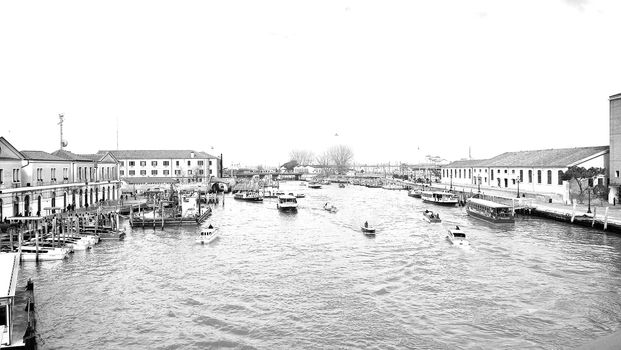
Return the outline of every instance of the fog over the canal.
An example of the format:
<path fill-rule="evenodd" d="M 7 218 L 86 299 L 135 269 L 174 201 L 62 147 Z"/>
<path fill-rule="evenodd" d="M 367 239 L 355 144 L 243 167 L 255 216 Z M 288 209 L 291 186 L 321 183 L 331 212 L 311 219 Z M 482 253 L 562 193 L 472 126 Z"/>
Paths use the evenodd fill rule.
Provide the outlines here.
<path fill-rule="evenodd" d="M 3 3 L 0 7 L 0 97 L 0 134 L 21 150 L 53 151 L 58 148 L 57 114 L 66 114 L 65 133 L 71 151 L 85 153 L 116 148 L 116 130 L 118 118 L 120 149 L 193 149 L 225 155 L 225 163 L 281 165 L 292 149 L 306 149 L 319 153 L 337 142 L 350 145 L 358 162 L 394 161 L 415 162 L 428 153 L 450 160 L 467 157 L 469 145 L 475 158 L 491 157 L 504 151 L 602 145 L 608 142 L 608 96 L 621 92 L 621 47 L 616 45 L 621 28 L 621 2 L 613 0 L 568 0 L 503 2 L 447 0 L 430 2 L 412 1 L 261 1 L 213 2 L 111 1 L 97 4 L 79 1 Z"/>

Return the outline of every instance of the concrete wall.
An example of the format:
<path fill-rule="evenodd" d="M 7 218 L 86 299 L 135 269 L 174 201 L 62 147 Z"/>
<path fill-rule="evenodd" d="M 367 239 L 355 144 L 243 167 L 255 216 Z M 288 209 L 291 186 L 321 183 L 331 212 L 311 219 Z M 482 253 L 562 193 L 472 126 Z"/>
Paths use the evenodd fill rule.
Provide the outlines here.
<path fill-rule="evenodd" d="M 616 98 L 611 96 L 610 101 L 610 144 L 609 173 L 610 185 L 615 186 L 621 185 L 621 95 L 617 95 Z"/>

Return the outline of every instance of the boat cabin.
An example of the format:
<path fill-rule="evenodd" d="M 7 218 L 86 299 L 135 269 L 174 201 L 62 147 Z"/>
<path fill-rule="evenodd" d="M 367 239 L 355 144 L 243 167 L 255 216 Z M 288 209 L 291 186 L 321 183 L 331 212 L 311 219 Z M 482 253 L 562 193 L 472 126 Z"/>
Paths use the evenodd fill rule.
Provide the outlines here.
<path fill-rule="evenodd" d="M 514 216 L 512 208 L 506 205 L 490 201 L 477 198 L 472 198 L 467 201 L 466 208 L 469 215 L 488 221 L 496 223 L 500 223 L 505 222 L 509 223 L 514 222 Z"/>

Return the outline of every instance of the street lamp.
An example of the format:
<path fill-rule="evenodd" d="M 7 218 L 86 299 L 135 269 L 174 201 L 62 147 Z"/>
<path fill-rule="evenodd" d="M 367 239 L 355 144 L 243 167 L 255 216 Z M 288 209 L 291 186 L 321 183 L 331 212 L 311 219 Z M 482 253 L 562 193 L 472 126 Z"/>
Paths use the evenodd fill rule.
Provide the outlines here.
<path fill-rule="evenodd" d="M 478 175 L 477 179 L 478 189 L 478 193 L 480 194 L 481 177 L 481 176 L 482 175 Z"/>
<path fill-rule="evenodd" d="M 588 191 L 588 208 L 587 213 L 592 213 L 590 205 L 591 189 L 590 185 L 587 189 Z"/>
<path fill-rule="evenodd" d="M 517 176 L 516 180 L 517 184 L 517 198 L 520 198 L 519 187 L 519 183 L 522 181 L 520 176 Z"/>

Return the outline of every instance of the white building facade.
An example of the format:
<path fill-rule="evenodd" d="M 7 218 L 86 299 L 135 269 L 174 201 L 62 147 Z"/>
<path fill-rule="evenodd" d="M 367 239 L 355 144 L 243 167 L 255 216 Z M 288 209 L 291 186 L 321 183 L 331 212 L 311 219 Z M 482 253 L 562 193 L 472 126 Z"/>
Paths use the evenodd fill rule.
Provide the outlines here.
<path fill-rule="evenodd" d="M 191 150 L 122 150 L 120 151 L 101 151 L 97 154 L 108 152 L 115 156 L 119 161 L 119 175 L 122 180 L 132 184 L 163 183 L 170 183 L 177 182 L 181 183 L 198 182 L 207 182 L 213 177 L 219 176 L 219 158 L 203 152 L 199 152 Z"/>
<path fill-rule="evenodd" d="M 596 147 L 589 147 L 512 152 L 507 152 L 490 159 L 456 161 L 442 167 L 442 183 L 450 187 L 462 186 L 483 191 L 487 189 L 500 190 L 508 192 L 516 192 L 520 191 L 522 195 L 543 196 L 558 202 L 567 202 L 569 198 L 569 184 L 562 179 L 563 174 L 569 167 L 576 166 L 587 168 L 606 168 L 608 161 L 608 146 L 600 146 Z"/>

